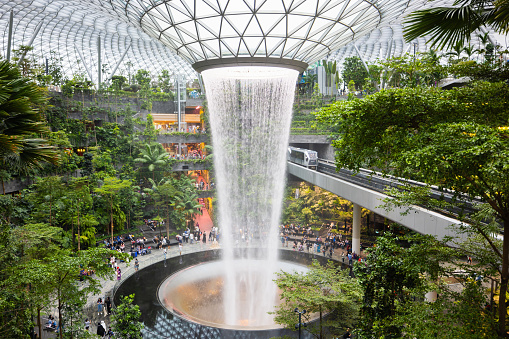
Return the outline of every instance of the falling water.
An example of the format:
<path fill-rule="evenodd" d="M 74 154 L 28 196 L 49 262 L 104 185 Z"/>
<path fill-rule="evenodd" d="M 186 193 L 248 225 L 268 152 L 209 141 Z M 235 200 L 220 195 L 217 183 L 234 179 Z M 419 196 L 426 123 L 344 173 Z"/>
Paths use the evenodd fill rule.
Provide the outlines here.
<path fill-rule="evenodd" d="M 276 288 L 273 282 L 278 253 L 278 229 L 285 183 L 286 151 L 288 143 L 295 86 L 298 71 L 272 67 L 235 67 L 213 69 L 202 72 L 206 89 L 214 151 L 214 164 L 217 183 L 218 217 L 224 254 L 224 264 L 228 268 L 224 284 L 225 296 L 224 300 L 225 322 L 230 325 L 256 325 L 273 319 L 266 313 L 274 308 Z M 249 246 L 254 243 L 262 251 L 256 258 L 255 264 L 247 258 L 239 258 L 235 248 Z"/>

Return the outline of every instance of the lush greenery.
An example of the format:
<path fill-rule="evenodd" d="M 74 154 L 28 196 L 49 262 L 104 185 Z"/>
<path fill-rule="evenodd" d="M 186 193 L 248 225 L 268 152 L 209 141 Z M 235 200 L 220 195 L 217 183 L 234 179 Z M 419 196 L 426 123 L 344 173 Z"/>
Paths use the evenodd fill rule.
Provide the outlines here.
<path fill-rule="evenodd" d="M 369 250 L 366 262 L 355 264 L 354 272 L 364 293 L 357 335 L 361 338 L 490 338 L 496 337 L 496 329 L 493 313 L 486 306 L 489 302 L 485 289 L 480 282 L 475 281 L 476 274 L 470 275 L 473 267 L 455 259 L 459 253 L 454 249 L 445 246 L 429 236 L 411 235 L 400 239 L 393 234 L 387 233 L 377 240 L 376 246 Z M 452 280 L 445 277 L 455 277 L 454 281 L 462 288 L 451 288 L 448 284 Z M 422 298 L 426 293 L 437 298 L 428 300 Z M 454 274 L 461 269 L 466 269 L 465 274 Z M 444 262 L 455 263 L 444 266 Z"/>
<path fill-rule="evenodd" d="M 121 338 L 130 339 L 141 339 L 142 335 L 141 331 L 143 328 L 143 324 L 140 320 L 141 313 L 138 305 L 133 304 L 134 299 L 134 295 L 131 295 L 121 298 L 121 302 L 116 308 L 115 313 L 112 317 L 113 327 L 112 326 L 113 331 L 117 337 Z"/>
<path fill-rule="evenodd" d="M 466 210 L 459 217 L 465 217 L 473 231 L 484 239 L 492 253 L 490 267 L 496 268 L 493 273 L 499 279 L 501 296 L 506 294 L 509 275 L 509 241 L 504 245 L 494 236 L 499 233 L 509 232 L 509 199 L 508 156 L 509 148 L 508 127 L 509 113 L 507 103 L 509 96 L 509 86 L 504 83 L 475 82 L 468 86 L 447 91 L 435 88 L 422 87 L 386 90 L 360 100 L 336 103 L 320 112 L 319 118 L 335 126 L 339 137 L 332 143 L 336 149 L 336 160 L 338 165 L 356 170 L 360 167 L 376 168 L 387 173 L 413 178 L 455 193 L 453 201 L 430 199 L 426 189 L 409 187 L 407 191 L 391 193 L 400 198 L 403 204 L 415 203 L 432 208 L 444 209 L 450 203 L 461 208 L 465 199 L 480 197 L 487 205 L 487 214 L 496 216 L 496 221 L 489 225 L 477 222 L 478 216 Z M 499 306 L 499 333 L 505 333 L 506 302 L 502 299 Z"/>
<path fill-rule="evenodd" d="M 302 182 L 298 187 L 288 189 L 284 205 L 282 221 L 285 224 L 296 224 L 316 226 L 320 226 L 324 223 L 333 223 L 339 227 L 342 227 L 351 224 L 353 205 L 350 201 L 346 200 L 319 187 Z M 363 209 L 363 215 L 370 211 Z"/>
<path fill-rule="evenodd" d="M 357 280 L 349 277 L 347 270 L 342 271 L 331 262 L 322 267 L 315 259 L 306 273 L 292 272 L 280 272 L 275 282 L 281 290 L 282 304 L 275 310 L 275 321 L 289 329 L 295 330 L 299 317 L 295 310 L 306 310 L 306 314 L 302 314 L 302 322 L 308 322 L 313 317 L 318 317 L 317 321 L 309 324 L 302 328 L 317 338 L 328 338 L 332 336 L 342 335 L 346 329 L 354 326 L 358 320 L 360 303 L 362 296 L 362 292 Z"/>

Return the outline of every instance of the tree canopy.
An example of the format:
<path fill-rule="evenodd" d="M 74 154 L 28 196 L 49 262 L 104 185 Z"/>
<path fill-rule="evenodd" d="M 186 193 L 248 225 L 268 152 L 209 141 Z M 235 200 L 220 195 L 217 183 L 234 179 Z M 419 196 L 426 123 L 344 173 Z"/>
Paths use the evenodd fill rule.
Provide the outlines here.
<path fill-rule="evenodd" d="M 332 124 L 338 129 L 338 135 L 333 142 L 338 167 L 345 167 L 356 170 L 361 167 L 374 168 L 380 171 L 422 181 L 453 193 L 457 202 L 480 197 L 491 209 L 500 222 L 498 231 L 509 235 L 509 138 L 509 108 L 507 104 L 509 96 L 509 86 L 504 83 L 475 82 L 470 86 L 446 91 L 435 88 L 416 88 L 394 89 L 379 92 L 364 99 L 336 103 L 318 113 L 319 120 Z M 501 288 L 501 295 L 505 295 L 509 276 L 509 238 L 505 236 L 502 248 L 497 245 L 493 233 L 485 233 L 478 223 L 471 223 L 472 227 L 486 240 L 500 264 L 499 269 Z M 505 332 L 506 307 L 504 299 L 499 306 L 499 334 Z M 409 188 L 408 195 L 414 197 L 406 201 L 434 203 L 429 197 Z"/>

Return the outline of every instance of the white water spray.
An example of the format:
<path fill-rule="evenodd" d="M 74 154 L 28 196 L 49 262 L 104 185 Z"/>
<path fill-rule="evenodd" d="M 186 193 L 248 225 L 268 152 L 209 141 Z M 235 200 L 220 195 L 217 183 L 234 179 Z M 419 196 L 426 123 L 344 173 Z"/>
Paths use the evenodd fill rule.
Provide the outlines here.
<path fill-rule="evenodd" d="M 280 217 L 285 183 L 286 157 L 295 87 L 298 71 L 273 67 L 234 67 L 207 70 L 202 73 L 206 89 L 214 151 L 214 163 L 217 187 L 219 225 L 221 232 L 224 264 L 227 268 L 224 286 L 224 296 L 225 324 L 250 326 L 270 322 L 273 318 L 266 313 L 273 310 L 276 297 L 276 287 L 272 280 L 277 269 L 278 249 L 278 225 Z M 239 258 L 235 248 L 248 246 L 254 243 L 262 251 L 256 255 L 256 264 L 247 264 L 248 257 Z"/>

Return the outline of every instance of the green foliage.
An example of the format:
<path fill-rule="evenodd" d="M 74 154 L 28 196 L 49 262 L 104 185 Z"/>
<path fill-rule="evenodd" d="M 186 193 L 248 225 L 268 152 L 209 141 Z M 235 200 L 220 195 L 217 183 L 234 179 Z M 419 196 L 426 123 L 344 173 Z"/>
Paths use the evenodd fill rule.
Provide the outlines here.
<path fill-rule="evenodd" d="M 52 147 L 46 145 L 46 141 L 33 135 L 39 135 L 48 131 L 47 127 L 38 110 L 46 104 L 46 99 L 43 91 L 28 79 L 23 77 L 17 69 L 7 61 L 0 61 L 0 163 L 0 167 L 13 169 L 18 172 L 26 173 L 33 169 L 40 168 L 43 162 L 56 163 L 58 159 L 58 155 Z"/>
<path fill-rule="evenodd" d="M 157 136 L 158 132 L 155 128 L 153 121 L 153 118 L 151 114 L 148 114 L 147 119 L 145 123 L 145 129 L 143 133 L 145 137 L 145 141 L 148 143 L 154 142 L 157 140 Z"/>
<path fill-rule="evenodd" d="M 295 198 L 296 189 L 291 189 L 288 193 L 286 198 L 282 221 L 285 224 L 294 223 L 313 224 L 320 225 L 324 222 L 328 222 L 332 221 L 337 224 L 352 220 L 352 204 L 348 201 L 341 198 L 316 186 L 311 186 L 303 182 L 299 184 L 299 198 Z"/>
<path fill-rule="evenodd" d="M 359 332 L 363 338 L 379 337 L 392 338 L 398 338 L 402 336 L 403 327 L 395 326 L 392 322 L 397 316 L 398 307 L 404 309 L 414 302 L 415 296 L 423 295 L 428 289 L 427 280 L 422 277 L 426 275 L 433 281 L 437 279 L 442 269 L 440 265 L 441 254 L 439 249 L 433 246 L 432 240 L 424 237 L 410 238 L 411 244 L 409 248 L 403 247 L 391 233 L 387 233 L 377 239 L 376 246 L 369 253 L 365 263 L 356 263 L 354 271 L 364 291 L 364 297 L 362 311 L 361 324 Z"/>
<path fill-rule="evenodd" d="M 278 277 L 275 281 L 281 291 L 282 304 L 273 313 L 275 322 L 282 325 L 291 330 L 295 330 L 295 325 L 298 321 L 298 315 L 294 312 L 295 308 L 307 311 L 302 316 L 304 322 L 308 322 L 311 316 L 320 316 L 316 323 L 309 324 L 304 329 L 319 339 L 342 334 L 346 328 L 353 327 L 358 319 L 360 302 L 362 297 L 362 291 L 356 280 L 349 277 L 347 271 L 341 271 L 330 261 L 324 268 L 315 260 L 310 267 L 309 271 L 305 273 L 294 272 L 290 273 L 286 272 L 277 273 Z M 329 314 L 325 319 L 323 318 L 328 312 Z"/>
<path fill-rule="evenodd" d="M 419 53 L 415 55 L 406 54 L 399 57 L 394 57 L 388 60 L 379 63 L 387 70 L 385 82 L 390 86 L 401 88 L 404 87 L 415 87 L 419 85 L 433 86 L 440 80 L 446 77 L 447 73 L 446 67 L 440 64 L 441 56 L 437 55 L 435 50 L 431 50 L 425 53 Z"/>
<path fill-rule="evenodd" d="M 133 304 L 134 299 L 134 295 L 124 296 L 121 299 L 121 303 L 115 308 L 115 313 L 112 317 L 113 324 L 112 328 L 116 336 L 127 339 L 141 339 L 142 335 L 141 331 L 144 325 L 140 320 L 141 313 L 138 305 Z"/>
<path fill-rule="evenodd" d="M 343 65 L 342 77 L 345 82 L 350 83 L 350 81 L 354 81 L 356 88 L 360 90 L 362 89 L 362 84 L 364 84 L 364 79 L 368 78 L 368 74 L 360 58 L 355 56 L 353 57 L 345 58 Z"/>
<path fill-rule="evenodd" d="M 433 88 L 412 88 L 388 90 L 377 93 L 364 99 L 337 103 L 321 111 L 317 117 L 333 125 L 338 129 L 340 138 L 333 142 L 338 167 L 347 167 L 355 170 L 361 167 L 376 168 L 381 171 L 415 179 L 449 190 L 455 194 L 452 203 L 461 210 L 465 198 L 479 198 L 488 205 L 492 215 L 499 219 L 494 230 L 496 234 L 509 232 L 509 173 L 507 169 L 509 165 L 508 111 L 509 87 L 506 83 L 475 82 L 469 86 L 446 91 Z M 468 217 L 469 224 L 465 226 L 487 243 L 493 258 L 498 258 L 499 262 L 491 261 L 500 276 L 501 292 L 504 296 L 509 278 L 509 258 L 506 247 L 492 240 L 493 230 L 489 233 L 477 222 L 471 222 L 476 216 L 464 211 L 460 218 Z M 397 197 L 400 201 L 405 194 L 405 203 L 437 204 L 424 192 L 410 188 Z M 499 310 L 499 333 L 505 333 L 506 303 L 501 303 Z"/>
<path fill-rule="evenodd" d="M 114 225 L 116 224 L 118 229 L 123 229 L 125 221 L 126 221 L 125 214 L 119 207 L 120 198 L 117 194 L 121 191 L 130 188 L 132 184 L 130 180 L 124 180 L 118 179 L 114 177 L 106 177 L 102 186 L 94 189 L 94 191 L 102 196 L 105 200 L 109 208 L 110 220 L 110 226 L 112 241 L 113 243 L 113 239 Z"/>

